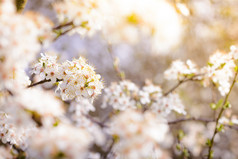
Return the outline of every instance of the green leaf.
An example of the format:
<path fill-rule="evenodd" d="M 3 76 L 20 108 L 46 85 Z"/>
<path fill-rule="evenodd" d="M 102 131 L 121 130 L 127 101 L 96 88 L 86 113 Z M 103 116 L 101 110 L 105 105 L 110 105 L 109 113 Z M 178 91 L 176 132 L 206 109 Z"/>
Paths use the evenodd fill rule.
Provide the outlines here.
<path fill-rule="evenodd" d="M 223 103 L 223 99 L 220 99 L 217 103 L 217 105 L 216 103 L 217 108 L 221 107 Z"/>
<path fill-rule="evenodd" d="M 211 109 L 215 110 L 222 106 L 223 102 L 223 99 L 221 99 L 215 104 L 216 103 L 211 103 L 210 105 Z"/>
<path fill-rule="evenodd" d="M 209 148 L 211 145 L 211 140 L 209 139 L 207 139 L 206 144 Z"/>
<path fill-rule="evenodd" d="M 177 136 L 179 141 L 181 141 L 185 135 L 186 134 L 182 131 L 184 130 L 179 130 L 178 135 Z"/>
<path fill-rule="evenodd" d="M 193 73 L 185 75 L 188 77 L 186 78 L 191 78 L 196 74 Z"/>
<path fill-rule="evenodd" d="M 132 24 L 138 24 L 139 23 L 139 19 L 137 15 L 134 13 L 133 13 L 128 16 L 127 17 L 127 21 Z"/>
<path fill-rule="evenodd" d="M 211 66 L 215 65 L 209 62 L 208 63 L 207 62 L 208 66 L 213 67 Z"/>
<path fill-rule="evenodd" d="M 229 101 L 227 101 L 223 107 L 226 109 L 229 108 L 231 108 L 231 105 Z"/>
<path fill-rule="evenodd" d="M 224 130 L 224 126 L 225 125 L 221 124 L 217 126 L 217 131 L 220 132 L 223 130 Z"/>
<path fill-rule="evenodd" d="M 57 127 L 58 126 L 60 122 L 59 119 L 56 119 L 54 123 L 53 122 L 53 127 Z"/>
<path fill-rule="evenodd" d="M 189 153 L 187 149 L 184 149 L 183 152 L 185 158 L 188 158 L 189 157 Z"/>
<path fill-rule="evenodd" d="M 89 21 L 83 21 L 80 26 L 84 28 L 87 28 L 88 22 Z"/>
<path fill-rule="evenodd" d="M 176 149 L 179 151 L 181 151 L 181 145 L 180 144 L 176 144 Z"/>
<path fill-rule="evenodd" d="M 236 73 L 238 71 L 238 67 L 236 65 L 234 69 L 235 71 Z"/>
<path fill-rule="evenodd" d="M 226 64 L 227 63 L 222 63 L 219 67 L 219 69 L 222 69 Z"/>
<path fill-rule="evenodd" d="M 210 105 L 211 109 L 216 110 L 214 109 L 218 109 L 217 108 L 215 103 L 211 103 Z"/>

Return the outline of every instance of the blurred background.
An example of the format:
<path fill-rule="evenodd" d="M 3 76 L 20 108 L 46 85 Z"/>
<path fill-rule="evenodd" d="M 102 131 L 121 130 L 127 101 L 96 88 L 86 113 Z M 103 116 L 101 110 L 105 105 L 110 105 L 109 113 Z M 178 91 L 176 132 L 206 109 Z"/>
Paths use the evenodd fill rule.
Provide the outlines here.
<path fill-rule="evenodd" d="M 119 80 L 113 68 L 113 58 L 118 57 L 120 61 L 120 67 L 125 73 L 126 77 L 141 87 L 147 78 L 160 85 L 166 91 L 177 83 L 173 81 L 166 81 L 163 76 L 164 71 L 170 66 L 171 62 L 177 59 L 185 60 L 190 59 L 196 63 L 199 67 L 206 65 L 210 55 L 219 50 L 223 52 L 228 52 L 231 45 L 236 45 L 238 41 L 238 0 L 232 0 L 157 0 L 161 2 L 161 8 L 151 7 L 152 12 L 160 14 L 151 18 L 158 21 L 159 30 L 156 35 L 156 40 L 147 35 L 140 35 L 136 43 L 130 43 L 126 41 L 122 41 L 115 43 L 108 43 L 99 31 L 91 36 L 82 36 L 78 34 L 64 35 L 59 38 L 52 44 L 41 51 L 50 51 L 59 53 L 60 60 L 71 59 L 74 57 L 83 56 L 87 58 L 90 64 L 96 67 L 97 72 L 101 74 L 104 80 L 105 86 L 109 86 L 110 82 Z M 214 112 L 210 109 L 209 104 L 214 101 L 218 101 L 221 97 L 216 89 L 211 86 L 210 88 L 204 88 L 198 83 L 192 82 L 188 82 L 179 87 L 177 91 L 182 99 L 187 111 L 190 116 L 213 118 Z M 187 144 L 188 148 L 195 157 L 199 158 L 208 152 L 205 148 L 206 137 L 209 137 L 209 131 L 213 126 L 195 122 L 186 122 L 188 123 L 179 124 L 171 127 L 175 135 L 182 128 L 186 135 L 184 143 Z M 214 148 L 215 154 L 215 158 L 223 158 L 225 159 L 238 158 L 238 152 L 236 152 L 238 135 L 236 130 L 227 129 L 225 132 L 220 134 L 216 141 L 217 143 Z M 28 0 L 24 11 L 32 10 L 40 13 L 48 17 L 54 22 L 57 27 L 58 23 L 56 15 L 52 7 L 54 0 Z M 229 109 L 225 114 L 229 116 L 231 114 L 236 115 L 238 112 L 237 100 L 236 95 L 238 91 L 236 87 L 232 93 L 230 98 L 232 106 L 232 113 Z M 97 109 L 99 114 L 105 114 L 104 110 Z M 95 103 L 100 106 L 100 97 Z M 171 119 L 178 117 L 177 115 L 172 115 Z M 148 17 L 155 14 L 146 13 Z M 160 23 L 160 19 L 167 19 Z"/>

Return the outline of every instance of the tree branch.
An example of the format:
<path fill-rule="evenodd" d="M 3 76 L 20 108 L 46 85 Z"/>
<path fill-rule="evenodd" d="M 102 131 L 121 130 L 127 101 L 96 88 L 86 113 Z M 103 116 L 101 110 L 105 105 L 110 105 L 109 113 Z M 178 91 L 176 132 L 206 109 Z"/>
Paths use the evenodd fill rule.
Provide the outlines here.
<path fill-rule="evenodd" d="M 51 79 L 46 80 L 48 79 L 44 79 L 44 80 L 34 83 L 31 84 L 27 86 L 27 88 L 34 87 L 34 86 L 48 82 L 52 81 L 51 80 Z M 56 83 L 57 82 L 63 81 L 63 79 L 56 79 Z"/>
<path fill-rule="evenodd" d="M 193 117 L 189 117 L 191 118 L 183 118 L 177 119 L 173 121 L 169 121 L 168 124 L 170 125 L 177 124 L 182 122 L 191 121 L 197 121 L 207 123 L 211 122 L 215 122 L 215 120 L 213 119 L 199 118 Z"/>
<path fill-rule="evenodd" d="M 173 87 L 165 93 L 164 92 L 164 96 L 166 96 L 172 92 L 176 89 L 182 84 L 188 81 L 192 81 L 196 79 L 195 78 L 202 75 L 203 74 L 199 74 L 195 75 L 189 78 L 186 77 L 182 80 L 181 80 Z"/>
<path fill-rule="evenodd" d="M 189 118 L 181 118 L 171 121 L 168 122 L 169 125 L 173 125 L 178 124 L 183 122 L 192 121 L 196 121 L 205 123 L 216 122 L 216 120 L 214 119 L 203 118 L 199 117 L 201 118 L 191 117 Z M 225 127 L 236 130 L 238 131 L 238 126 L 227 124 L 223 124 Z"/>
<path fill-rule="evenodd" d="M 41 84 L 52 81 L 49 79 L 48 80 L 46 79 L 43 80 L 35 83 L 33 83 L 27 86 L 27 88 L 33 87 L 37 85 Z"/>
<path fill-rule="evenodd" d="M 60 36 L 64 35 L 75 28 L 76 28 L 76 26 L 72 26 L 72 27 L 67 30 L 66 30 L 63 32 L 57 35 L 53 40 L 54 41 L 56 41 Z"/>
<path fill-rule="evenodd" d="M 125 75 L 124 71 L 121 70 L 119 66 L 119 58 L 115 57 L 112 52 L 112 48 L 110 44 L 108 47 L 108 52 L 113 62 L 113 67 L 118 77 L 121 81 L 124 80 L 125 80 Z"/>
<path fill-rule="evenodd" d="M 62 24 L 57 26 L 52 29 L 53 30 L 58 30 L 64 27 L 68 26 L 73 25 L 73 22 L 67 22 L 69 23 Z"/>

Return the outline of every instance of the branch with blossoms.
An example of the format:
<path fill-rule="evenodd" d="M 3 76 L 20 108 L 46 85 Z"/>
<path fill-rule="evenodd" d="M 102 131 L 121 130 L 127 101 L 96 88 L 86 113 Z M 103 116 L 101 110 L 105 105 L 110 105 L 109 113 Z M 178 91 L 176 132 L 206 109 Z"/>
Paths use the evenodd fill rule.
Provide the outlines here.
<path fill-rule="evenodd" d="M 215 129 L 213 133 L 213 135 L 211 139 L 210 141 L 209 139 L 208 152 L 208 157 L 206 158 L 210 159 L 213 158 L 213 153 L 212 149 L 214 142 L 215 137 L 218 132 L 221 131 L 221 125 L 222 125 L 221 123 L 219 127 L 219 121 L 222 116 L 223 113 L 225 109 L 229 108 L 230 107 L 230 103 L 228 101 L 229 96 L 236 81 L 238 73 L 238 69 L 236 65 L 235 70 L 235 75 L 231 85 L 229 91 L 225 97 L 224 101 L 221 107 L 220 111 L 218 115 L 218 118 L 217 116 L 215 123 L 216 121 Z"/>

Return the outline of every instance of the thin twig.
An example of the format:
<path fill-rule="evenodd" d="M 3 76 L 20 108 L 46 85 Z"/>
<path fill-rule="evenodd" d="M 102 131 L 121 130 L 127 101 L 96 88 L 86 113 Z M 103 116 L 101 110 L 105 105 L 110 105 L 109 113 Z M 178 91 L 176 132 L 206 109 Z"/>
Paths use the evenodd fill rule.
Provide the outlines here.
<path fill-rule="evenodd" d="M 68 26 L 73 25 L 73 22 L 67 22 L 69 23 L 62 24 L 57 26 L 52 29 L 53 30 L 58 30 L 64 27 Z"/>
<path fill-rule="evenodd" d="M 182 80 L 181 80 L 173 87 L 165 93 L 164 92 L 164 96 L 166 96 L 172 92 L 176 89 L 182 84 L 188 81 L 192 81 L 196 79 L 195 78 L 202 75 L 203 74 L 198 74 L 196 75 L 195 75 L 189 78 L 186 78 L 186 77 Z"/>
<path fill-rule="evenodd" d="M 103 128 L 108 127 L 108 125 L 107 125 L 102 122 L 96 120 L 92 117 L 90 115 L 86 115 L 86 117 L 92 121 L 94 123 L 98 125 Z"/>
<path fill-rule="evenodd" d="M 27 86 L 27 88 L 33 87 L 37 85 L 41 84 L 52 81 L 49 79 L 48 80 L 46 79 L 43 80 L 35 83 L 33 83 Z"/>
<path fill-rule="evenodd" d="M 119 65 L 120 64 L 116 63 L 116 57 L 114 57 L 114 54 L 113 56 L 111 45 L 109 45 L 108 48 L 108 52 L 113 62 L 113 67 L 117 75 L 120 80 L 125 80 L 125 76 L 124 72 L 120 70 Z"/>
<path fill-rule="evenodd" d="M 183 122 L 192 121 L 196 121 L 205 123 L 216 122 L 216 120 L 214 119 L 200 118 L 202 117 L 198 118 L 194 117 L 189 117 L 191 118 L 181 118 L 171 121 L 168 122 L 169 125 L 173 125 L 178 124 Z M 238 126 L 227 124 L 223 124 L 225 127 L 236 130 L 238 131 Z"/>
<path fill-rule="evenodd" d="M 108 156 L 112 150 L 112 149 L 114 145 L 115 141 L 113 140 L 111 144 L 107 150 L 102 157 L 102 159 L 108 159 Z"/>
<path fill-rule="evenodd" d="M 76 27 L 77 26 L 73 26 L 67 30 L 65 30 L 65 31 L 61 33 L 52 40 L 55 41 L 61 36 L 64 35 Z"/>
<path fill-rule="evenodd" d="M 48 82 L 52 81 L 50 80 L 52 79 L 44 79 L 44 80 L 34 83 L 31 84 L 27 86 L 27 88 L 34 87 L 34 86 Z M 57 82 L 63 81 L 63 79 L 56 79 L 56 83 Z"/>
<path fill-rule="evenodd" d="M 173 121 L 169 121 L 168 124 L 170 125 L 177 124 L 182 122 L 191 121 L 196 121 L 208 123 L 211 122 L 215 122 L 215 120 L 211 119 L 201 118 L 191 117 L 189 118 L 183 118 L 177 119 Z"/>

